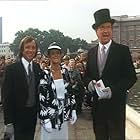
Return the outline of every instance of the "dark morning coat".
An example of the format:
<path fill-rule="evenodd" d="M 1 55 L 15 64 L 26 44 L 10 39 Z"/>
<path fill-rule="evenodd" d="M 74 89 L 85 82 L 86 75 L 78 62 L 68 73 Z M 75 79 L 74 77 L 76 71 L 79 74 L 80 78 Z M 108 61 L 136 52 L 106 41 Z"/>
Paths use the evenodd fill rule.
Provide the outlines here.
<path fill-rule="evenodd" d="M 28 87 L 26 75 L 26 72 L 23 65 L 21 61 L 19 61 L 15 63 L 7 66 L 5 72 L 5 77 L 2 88 L 2 98 L 4 110 L 4 118 L 5 124 L 11 123 L 15 122 L 17 112 L 21 112 L 24 111 L 27 100 L 28 92 Z M 40 77 L 40 68 L 38 64 L 34 63 L 33 64 L 33 68 L 35 77 L 36 97 L 37 102 L 38 102 L 38 98 L 37 91 L 38 86 Z"/>
<path fill-rule="evenodd" d="M 97 100 L 97 94 L 93 92 L 93 121 L 101 120 L 105 120 L 112 119 L 118 121 L 123 121 L 124 123 L 125 115 L 126 93 L 128 89 L 130 89 L 136 81 L 136 75 L 132 60 L 129 49 L 128 47 L 120 44 L 118 44 L 112 41 L 109 51 L 105 66 L 101 78 L 99 75 L 98 67 L 97 63 L 97 59 L 98 45 L 90 50 L 89 51 L 88 53 L 87 64 L 86 72 L 85 76 L 87 85 L 89 81 L 95 79 L 93 80 L 99 81 L 97 80 L 102 79 L 106 87 L 110 87 L 112 91 L 112 98 L 110 99 Z"/>

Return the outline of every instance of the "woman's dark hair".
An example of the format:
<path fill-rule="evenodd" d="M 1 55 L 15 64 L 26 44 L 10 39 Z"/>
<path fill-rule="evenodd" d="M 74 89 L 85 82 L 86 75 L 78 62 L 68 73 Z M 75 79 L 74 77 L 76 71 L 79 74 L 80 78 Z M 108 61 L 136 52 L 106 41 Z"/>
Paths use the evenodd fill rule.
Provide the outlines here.
<path fill-rule="evenodd" d="M 22 54 L 24 50 L 24 46 L 25 44 L 33 41 L 34 39 L 36 46 L 36 52 L 35 57 L 36 57 L 38 49 L 37 43 L 36 42 L 34 38 L 30 36 L 28 36 L 24 37 L 20 42 L 19 47 L 19 58 L 20 58 L 24 55 Z"/>

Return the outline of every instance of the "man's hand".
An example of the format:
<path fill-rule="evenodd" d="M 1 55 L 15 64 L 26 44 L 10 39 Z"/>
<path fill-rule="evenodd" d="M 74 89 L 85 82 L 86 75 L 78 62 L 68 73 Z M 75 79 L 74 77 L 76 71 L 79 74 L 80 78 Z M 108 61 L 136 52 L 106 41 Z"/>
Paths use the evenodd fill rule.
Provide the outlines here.
<path fill-rule="evenodd" d="M 91 92 L 95 91 L 94 84 L 95 86 L 96 82 L 97 81 L 93 80 L 89 82 L 88 86 L 88 90 Z"/>
<path fill-rule="evenodd" d="M 99 101 L 101 99 L 110 99 L 112 96 L 112 92 L 110 87 L 107 87 L 103 89 L 102 90 L 99 97 L 98 96 Z"/>

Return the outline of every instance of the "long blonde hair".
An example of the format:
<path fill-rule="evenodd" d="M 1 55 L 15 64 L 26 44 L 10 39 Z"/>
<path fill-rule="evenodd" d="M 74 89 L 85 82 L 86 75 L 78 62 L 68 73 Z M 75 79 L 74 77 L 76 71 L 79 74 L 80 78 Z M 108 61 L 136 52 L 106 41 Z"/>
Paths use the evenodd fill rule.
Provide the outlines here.
<path fill-rule="evenodd" d="M 22 54 L 24 49 L 24 44 L 31 42 L 34 40 L 36 44 L 36 53 L 34 57 L 36 57 L 38 49 L 37 43 L 36 42 L 34 38 L 30 36 L 28 36 L 24 37 L 20 42 L 19 47 L 19 58 L 20 58 L 24 55 Z"/>

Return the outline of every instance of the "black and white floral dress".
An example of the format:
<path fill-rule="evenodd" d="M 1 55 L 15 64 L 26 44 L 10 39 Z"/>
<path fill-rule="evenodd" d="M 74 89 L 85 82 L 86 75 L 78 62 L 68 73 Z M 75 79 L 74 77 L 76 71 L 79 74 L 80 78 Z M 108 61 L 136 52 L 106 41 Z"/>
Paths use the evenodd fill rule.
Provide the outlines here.
<path fill-rule="evenodd" d="M 50 69 L 44 70 L 43 73 L 42 79 L 40 80 L 39 91 L 39 98 L 40 106 L 39 113 L 39 117 L 41 121 L 41 126 L 43 126 L 44 122 L 44 120 L 49 119 L 50 119 L 52 124 L 52 128 L 58 131 L 60 130 L 61 132 L 61 126 L 62 126 L 64 121 L 68 121 L 71 117 L 71 114 L 72 110 L 76 110 L 76 104 L 75 97 L 74 93 L 72 89 L 72 84 L 70 83 L 70 79 L 69 74 L 66 68 L 61 68 L 62 79 L 63 79 L 65 91 L 64 95 L 64 99 L 61 99 L 57 98 L 56 86 L 54 81 L 52 77 L 52 73 L 51 73 Z M 53 136 L 53 131 L 52 134 Z M 58 134 L 59 136 L 59 131 Z"/>

